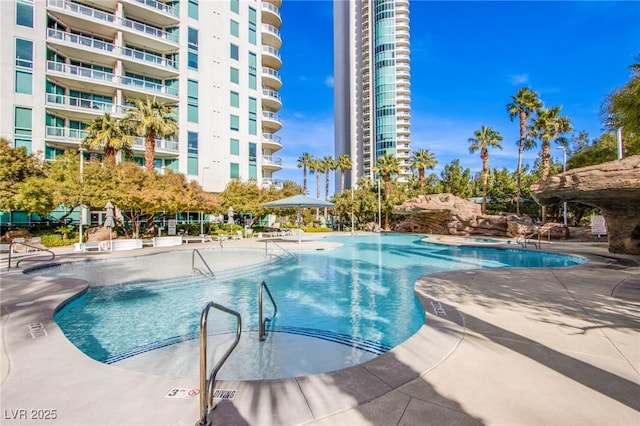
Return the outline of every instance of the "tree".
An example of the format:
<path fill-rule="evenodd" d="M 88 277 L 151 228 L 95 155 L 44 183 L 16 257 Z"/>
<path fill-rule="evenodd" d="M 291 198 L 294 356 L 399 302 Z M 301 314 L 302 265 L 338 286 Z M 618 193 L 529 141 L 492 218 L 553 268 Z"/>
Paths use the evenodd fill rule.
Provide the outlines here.
<path fill-rule="evenodd" d="M 336 166 L 339 171 L 340 169 L 340 192 L 344 192 L 345 182 L 345 170 L 351 170 L 353 166 L 352 167 L 352 162 L 350 156 L 346 154 L 342 154 L 338 157 Z"/>
<path fill-rule="evenodd" d="M 93 151 L 100 150 L 104 151 L 104 161 L 107 166 L 114 166 L 116 162 L 116 156 L 118 151 L 130 152 L 131 148 L 134 143 L 134 137 L 129 127 L 123 121 L 114 119 L 110 114 L 106 113 L 103 116 L 97 117 L 90 122 L 86 129 L 87 135 L 82 142 L 83 147 Z"/>
<path fill-rule="evenodd" d="M 519 119 L 519 131 L 520 137 L 518 141 L 518 159 L 516 179 L 517 190 L 516 201 L 516 214 L 520 214 L 521 183 L 522 161 L 523 151 L 532 147 L 531 143 L 526 136 L 526 123 L 528 118 L 532 112 L 542 107 L 542 103 L 538 97 L 537 93 L 526 87 L 518 89 L 515 96 L 511 95 L 512 101 L 506 106 L 511 122 L 517 115 Z"/>
<path fill-rule="evenodd" d="M 411 164 L 411 169 L 416 169 L 418 170 L 420 189 L 424 188 L 425 182 L 425 169 L 432 169 L 438 164 L 436 159 L 434 155 L 427 149 L 421 149 L 417 151 L 412 153 Z"/>
<path fill-rule="evenodd" d="M 309 165 L 309 172 L 316 175 L 316 190 L 317 188 L 316 198 L 320 199 L 320 174 L 321 174 L 323 170 L 322 169 L 321 159 L 317 158 L 312 158 L 312 159 Z"/>
<path fill-rule="evenodd" d="M 307 173 L 313 161 L 313 157 L 307 152 L 304 152 L 298 159 L 297 167 L 303 169 L 303 183 L 304 193 L 307 194 Z"/>
<path fill-rule="evenodd" d="M 640 62 L 630 65 L 631 73 L 631 78 L 629 82 L 622 87 L 614 91 L 608 95 L 603 104 L 602 111 L 603 124 L 609 129 L 615 133 L 621 126 L 623 130 L 623 140 L 635 140 L 640 139 Z"/>
<path fill-rule="evenodd" d="M 474 132 L 476 138 L 469 138 L 468 140 L 471 144 L 469 148 L 470 153 L 473 153 L 479 150 L 481 159 L 483 164 L 482 175 L 482 213 L 484 214 L 486 210 L 487 187 L 489 171 L 489 157 L 488 148 L 495 148 L 502 149 L 500 143 L 503 139 L 499 132 L 497 132 L 490 127 L 482 125 L 481 129 Z"/>
<path fill-rule="evenodd" d="M 537 109 L 537 115 L 532 123 L 529 127 L 530 133 L 533 137 L 538 137 L 541 141 L 541 152 L 540 156 L 541 162 L 541 179 L 544 180 L 548 179 L 551 161 L 550 146 L 550 141 L 554 141 L 567 147 L 569 142 L 562 136 L 564 133 L 572 131 L 571 120 L 567 117 L 560 116 L 561 106 L 557 106 L 549 109 L 543 108 Z"/>
<path fill-rule="evenodd" d="M 463 170 L 458 159 L 454 159 L 450 164 L 446 165 L 441 173 L 441 180 L 442 192 L 452 194 L 462 198 L 467 198 L 472 196 L 473 192 L 470 169 L 467 168 Z"/>
<path fill-rule="evenodd" d="M 16 195 L 20 192 L 20 187 L 28 178 L 43 175 L 42 165 L 36 155 L 32 154 L 28 154 L 25 147 L 14 148 L 8 139 L 0 138 L 0 211 L 8 211 L 17 209 L 17 204 Z"/>
<path fill-rule="evenodd" d="M 391 181 L 393 175 L 397 175 L 400 171 L 400 161 L 393 155 L 387 153 L 377 159 L 376 166 L 373 171 L 381 177 L 385 185 L 385 200 L 388 200 L 391 194 Z M 388 212 L 385 216 L 385 230 L 389 230 L 389 217 Z"/>
<path fill-rule="evenodd" d="M 321 160 L 321 164 L 324 174 L 325 172 L 325 200 L 327 200 L 329 196 L 330 176 L 330 172 L 336 170 L 337 165 L 335 160 L 330 156 L 326 156 Z"/>
<path fill-rule="evenodd" d="M 178 126 L 173 115 L 174 111 L 174 106 L 163 103 L 147 97 L 146 100 L 138 99 L 133 99 L 134 108 L 130 111 L 126 119 L 127 124 L 133 129 L 137 135 L 145 138 L 145 167 L 148 172 L 154 171 L 155 148 L 155 139 L 164 137 L 171 136 L 178 132 Z"/>

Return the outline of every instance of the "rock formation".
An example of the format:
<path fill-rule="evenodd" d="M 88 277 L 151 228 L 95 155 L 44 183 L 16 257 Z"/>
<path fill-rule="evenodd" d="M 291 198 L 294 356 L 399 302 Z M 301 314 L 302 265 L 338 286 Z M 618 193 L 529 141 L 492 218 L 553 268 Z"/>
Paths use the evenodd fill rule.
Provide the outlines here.
<path fill-rule="evenodd" d="M 546 181 L 540 182 L 531 186 L 532 195 L 537 202 L 544 205 L 550 205 L 565 201 L 582 203 L 601 209 L 606 222 L 610 253 L 619 253 L 640 254 L 640 154 L 624 159 L 587 167 L 570 170 L 565 173 L 549 177 Z"/>
<path fill-rule="evenodd" d="M 532 233 L 534 228 L 532 219 L 525 217 L 519 217 L 515 214 L 493 215 L 481 215 L 481 206 L 477 204 L 448 193 L 442 194 L 424 195 L 408 200 L 401 205 L 394 208 L 394 214 L 408 215 L 407 219 L 396 227 L 396 231 L 405 232 L 428 233 L 452 235 L 518 236 Z"/>

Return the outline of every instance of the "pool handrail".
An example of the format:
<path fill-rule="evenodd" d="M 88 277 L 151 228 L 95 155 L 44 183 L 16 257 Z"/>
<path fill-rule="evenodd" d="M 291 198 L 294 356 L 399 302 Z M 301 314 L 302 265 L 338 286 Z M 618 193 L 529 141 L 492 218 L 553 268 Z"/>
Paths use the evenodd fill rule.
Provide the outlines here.
<path fill-rule="evenodd" d="M 12 255 L 14 251 L 13 246 L 18 245 L 26 247 L 35 249 L 36 250 L 33 254 L 34 256 L 38 256 L 44 252 L 48 252 L 51 256 L 50 260 L 55 260 L 55 253 L 52 251 L 45 248 L 29 244 L 25 242 L 12 242 L 9 244 L 8 255 L 8 264 L 7 268 L 11 270 L 11 261 Z M 22 258 L 16 262 L 16 268 L 19 267 L 20 262 L 25 261 L 34 261 L 40 259 L 34 259 L 29 257 Z"/>
<path fill-rule="evenodd" d="M 215 275 L 201 254 L 198 249 L 194 249 L 192 253 L 192 270 L 194 271 L 198 271 L 202 273 L 203 272 L 199 270 L 201 269 L 195 267 L 195 254 L 197 254 L 201 260 L 212 277 L 215 277 Z"/>
<path fill-rule="evenodd" d="M 264 341 L 266 334 L 266 323 L 271 321 L 277 314 L 277 306 L 273 297 L 265 281 L 261 281 L 259 286 L 258 299 L 259 323 L 259 341 Z M 266 290 L 267 294 L 272 302 L 274 309 L 273 317 L 271 318 L 263 318 L 263 289 Z"/>
<path fill-rule="evenodd" d="M 240 340 L 242 323 L 241 319 L 241 315 L 237 312 L 214 302 L 208 302 L 205 306 L 202 312 L 200 322 L 200 411 L 201 415 L 198 424 L 203 426 L 212 424 L 207 420 L 208 413 L 217 407 L 213 402 L 213 398 L 216 375 Z M 207 379 L 207 323 L 208 313 L 212 307 L 218 310 L 235 316 L 237 320 L 236 336 L 233 343 L 227 350 L 219 361 L 214 365 Z"/>
<path fill-rule="evenodd" d="M 265 244 L 265 256 L 269 256 L 268 249 L 268 244 L 272 244 L 279 248 L 281 250 L 289 257 L 293 259 L 297 259 L 297 257 L 291 252 L 283 247 L 275 241 L 270 239 L 264 239 L 263 241 Z M 279 256 L 277 255 L 273 254 L 275 255 L 273 256 Z"/>

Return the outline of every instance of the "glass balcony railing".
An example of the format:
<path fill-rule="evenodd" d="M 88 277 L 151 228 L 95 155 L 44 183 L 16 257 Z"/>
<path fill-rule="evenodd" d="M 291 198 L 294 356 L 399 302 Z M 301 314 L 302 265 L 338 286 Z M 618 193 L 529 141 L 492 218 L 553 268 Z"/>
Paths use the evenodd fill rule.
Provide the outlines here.
<path fill-rule="evenodd" d="M 47 70 L 65 74 L 70 76 L 74 76 L 107 82 L 114 82 L 114 74 L 98 70 L 52 61 L 47 61 Z"/>
<path fill-rule="evenodd" d="M 282 159 L 279 157 L 277 157 L 269 155 L 263 155 L 262 158 L 262 163 L 265 164 L 270 164 L 275 165 L 282 166 Z"/>
<path fill-rule="evenodd" d="M 175 87 L 168 86 L 161 84 L 132 77 L 122 76 L 124 77 L 119 77 L 120 83 L 126 86 L 138 88 L 144 90 L 152 91 L 171 96 L 178 96 L 178 89 Z"/>
<path fill-rule="evenodd" d="M 279 17 L 280 17 L 280 12 L 279 8 L 274 5 L 270 3 L 264 2 L 262 2 L 262 10 L 266 10 L 271 12 Z"/>
<path fill-rule="evenodd" d="M 179 16 L 179 10 L 177 7 L 173 7 L 165 3 L 152 0 L 134 0 L 137 2 L 172 16 L 177 17 Z"/>
<path fill-rule="evenodd" d="M 47 93 L 46 96 L 46 104 L 49 106 L 61 106 L 79 108 L 95 111 L 102 113 L 119 114 L 126 114 L 131 107 L 124 105 L 116 105 L 112 103 L 98 100 L 74 97 L 59 94 Z"/>
<path fill-rule="evenodd" d="M 272 98 L 278 101 L 279 102 L 281 102 L 281 97 L 279 93 L 275 91 L 271 90 L 263 89 L 262 92 L 264 97 Z"/>
<path fill-rule="evenodd" d="M 269 141 L 279 144 L 281 144 L 281 137 L 270 133 L 263 133 L 262 136 L 263 139 Z"/>
<path fill-rule="evenodd" d="M 270 33 L 274 35 L 279 38 L 280 38 L 280 34 L 279 30 L 275 26 L 268 24 L 262 24 L 262 31 L 265 32 Z"/>
<path fill-rule="evenodd" d="M 281 78 L 279 72 L 271 68 L 267 67 L 262 67 L 262 74 L 264 75 L 268 75 L 276 79 L 281 81 Z"/>
<path fill-rule="evenodd" d="M 143 61 L 151 64 L 164 67 L 167 67 L 178 70 L 178 64 L 176 61 L 170 60 L 161 56 L 146 52 L 130 48 L 123 47 L 118 49 L 122 55 L 126 56 L 139 61 Z"/>
<path fill-rule="evenodd" d="M 169 33 L 165 31 L 155 27 L 147 25 L 143 23 L 124 18 L 125 19 L 119 19 L 119 25 L 138 32 L 143 33 L 147 35 L 155 38 L 159 38 L 173 43 L 178 43 L 179 39 L 177 33 Z"/>
<path fill-rule="evenodd" d="M 83 50 L 87 48 L 96 49 L 105 52 L 113 52 L 115 48 L 114 44 L 89 37 L 74 34 L 49 28 L 47 30 L 47 39 L 54 39 L 77 45 L 77 46 Z"/>
<path fill-rule="evenodd" d="M 158 150 L 162 150 L 166 151 L 177 152 L 179 145 L 178 141 L 159 139 L 155 139 L 155 148 Z M 134 147 L 144 149 L 145 145 L 145 137 L 134 137 Z"/>
<path fill-rule="evenodd" d="M 68 140 L 72 142 L 80 142 L 89 134 L 84 130 L 67 128 L 65 127 L 60 127 L 46 126 L 46 135 L 48 138 L 63 139 Z"/>
<path fill-rule="evenodd" d="M 85 17 L 103 21 L 106 23 L 114 23 L 116 18 L 114 14 L 110 13 L 75 3 L 63 0 L 47 0 L 47 6 L 50 8 L 55 8 L 81 15 Z"/>
<path fill-rule="evenodd" d="M 271 54 L 271 55 L 275 56 L 280 59 L 281 57 L 279 50 L 276 49 L 270 46 L 263 46 L 262 48 L 262 52 L 265 53 Z"/>

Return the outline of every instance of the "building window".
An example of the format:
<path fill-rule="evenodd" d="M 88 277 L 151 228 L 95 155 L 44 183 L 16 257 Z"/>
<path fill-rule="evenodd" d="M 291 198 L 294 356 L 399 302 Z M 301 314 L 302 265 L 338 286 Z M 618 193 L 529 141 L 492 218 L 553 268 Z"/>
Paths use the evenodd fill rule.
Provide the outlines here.
<path fill-rule="evenodd" d="M 231 11 L 237 14 L 239 13 L 239 0 L 230 0 L 230 7 Z"/>
<path fill-rule="evenodd" d="M 193 19 L 198 20 L 199 16 L 199 9 L 198 0 L 189 0 L 188 3 L 188 16 Z"/>
<path fill-rule="evenodd" d="M 198 175 L 198 133 L 194 132 L 188 132 L 187 153 L 187 174 L 194 175 Z"/>
<path fill-rule="evenodd" d="M 239 131 L 240 128 L 239 123 L 239 116 L 235 115 L 230 115 L 230 129 L 235 131 Z"/>
<path fill-rule="evenodd" d="M 255 164 L 249 164 L 248 169 L 248 179 L 251 180 L 257 180 L 257 165 Z"/>
<path fill-rule="evenodd" d="M 230 154 L 233 155 L 239 155 L 239 140 L 235 139 L 230 139 Z"/>
<path fill-rule="evenodd" d="M 249 128 L 249 134 L 253 135 L 257 135 L 257 102 L 256 98 L 249 97 L 249 112 L 248 116 L 249 124 L 248 122 Z"/>
<path fill-rule="evenodd" d="M 230 94 L 230 106 L 233 107 L 239 108 L 240 104 L 239 97 L 239 93 L 231 91 Z"/>
<path fill-rule="evenodd" d="M 254 90 L 257 89 L 257 57 L 255 53 L 249 52 L 249 88 Z"/>
<path fill-rule="evenodd" d="M 15 45 L 15 64 L 17 67 L 24 68 L 33 69 L 33 41 L 27 40 L 17 38 Z"/>
<path fill-rule="evenodd" d="M 252 142 L 250 143 L 249 144 L 249 163 L 252 164 L 256 164 L 257 160 L 257 144 Z"/>
<path fill-rule="evenodd" d="M 237 45 L 231 44 L 230 45 L 230 58 L 235 60 L 239 60 L 239 48 Z"/>
<path fill-rule="evenodd" d="M 194 123 L 198 123 L 198 81 L 192 80 L 188 80 L 187 109 L 187 117 L 188 121 Z"/>
<path fill-rule="evenodd" d="M 194 69 L 198 69 L 198 30 L 190 27 L 188 29 L 188 67 Z"/>
<path fill-rule="evenodd" d="M 238 179 L 240 178 L 239 169 L 239 164 L 237 163 L 230 163 L 230 178 L 233 179 Z"/>
<path fill-rule="evenodd" d="M 33 6 L 33 0 L 16 0 L 16 25 L 28 27 L 33 29 L 33 15 L 34 11 Z"/>
<path fill-rule="evenodd" d="M 32 127 L 32 110 L 29 108 L 15 107 L 14 112 L 14 143 L 15 147 L 25 147 L 29 154 L 31 151 Z"/>
<path fill-rule="evenodd" d="M 240 33 L 239 27 L 239 23 L 233 20 L 231 20 L 230 23 L 230 33 L 232 36 L 239 37 L 239 31 Z"/>
<path fill-rule="evenodd" d="M 27 71 L 16 70 L 15 75 L 15 93 L 31 95 L 33 94 L 32 89 L 32 73 Z"/>
<path fill-rule="evenodd" d="M 251 44 L 255 45 L 257 44 L 256 29 L 257 22 L 256 15 L 256 11 L 255 9 L 250 7 L 249 10 L 249 16 L 248 35 L 248 39 Z"/>
<path fill-rule="evenodd" d="M 230 67 L 230 82 L 234 83 L 239 84 L 239 69 L 232 67 Z"/>

